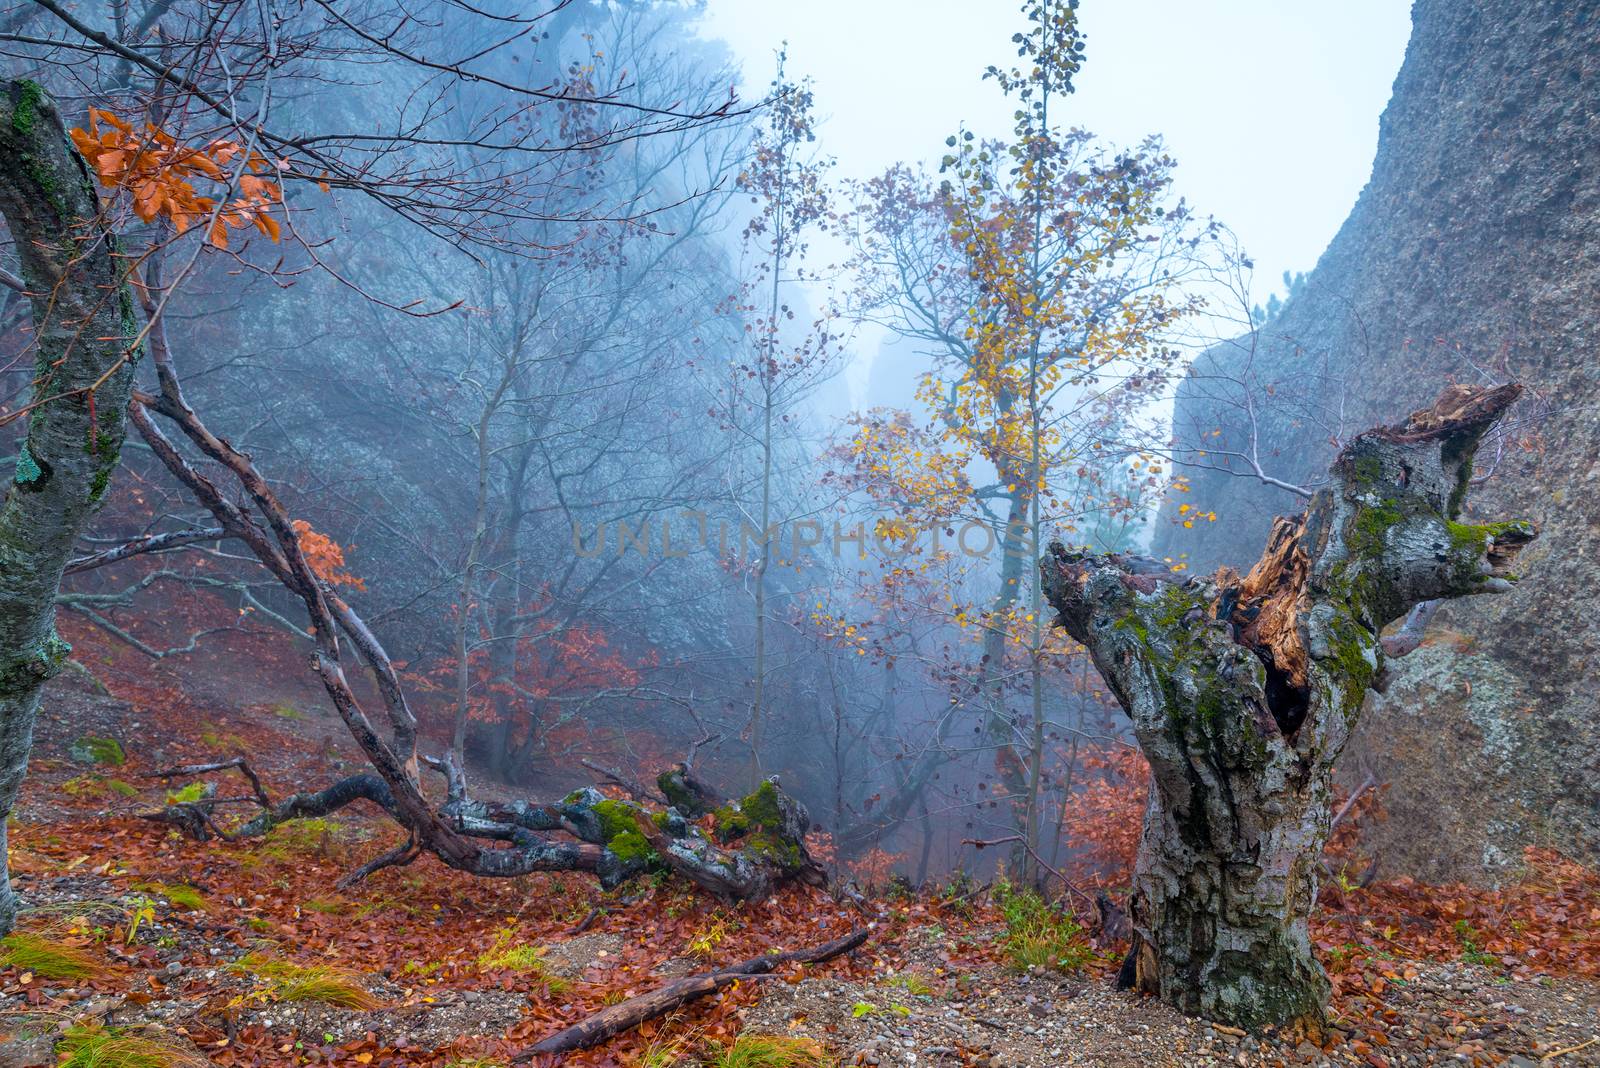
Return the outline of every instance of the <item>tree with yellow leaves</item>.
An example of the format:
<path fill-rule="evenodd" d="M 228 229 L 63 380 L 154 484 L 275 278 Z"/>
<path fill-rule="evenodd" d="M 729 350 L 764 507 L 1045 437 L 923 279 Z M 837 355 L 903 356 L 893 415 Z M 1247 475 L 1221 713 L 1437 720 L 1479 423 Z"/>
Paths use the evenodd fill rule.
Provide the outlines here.
<path fill-rule="evenodd" d="M 1182 203 L 1169 203 L 1173 163 L 1153 138 L 1129 151 L 1109 152 L 1089 134 L 1060 121 L 1085 51 L 1072 0 L 1026 0 L 1016 67 L 986 72 L 1017 105 L 1011 137 L 986 141 L 965 130 L 950 138 L 937 182 L 901 166 L 862 187 L 857 218 L 857 262 L 863 276 L 862 315 L 919 344 L 930 360 L 917 392 L 930 417 L 914 458 L 892 419 L 863 423 L 851 444 L 856 482 L 889 510 L 880 537 L 913 537 L 922 529 L 975 520 L 990 528 L 1000 553 L 998 588 L 985 611 L 958 606 L 955 621 L 979 628 L 986 734 L 1022 840 L 1014 865 L 1027 877 L 1035 873 L 1046 732 L 1043 679 L 1051 641 L 1035 560 L 1038 531 L 1051 527 L 1080 542 L 1108 523 L 1124 530 L 1168 472 L 1158 458 L 1125 448 L 1123 431 L 1164 390 L 1179 354 L 1169 341 L 1176 322 L 1193 307 L 1175 289 L 1210 229 L 1196 224 Z M 1020 715 L 1007 706 L 1008 681 L 1024 688 L 1030 708 Z"/>

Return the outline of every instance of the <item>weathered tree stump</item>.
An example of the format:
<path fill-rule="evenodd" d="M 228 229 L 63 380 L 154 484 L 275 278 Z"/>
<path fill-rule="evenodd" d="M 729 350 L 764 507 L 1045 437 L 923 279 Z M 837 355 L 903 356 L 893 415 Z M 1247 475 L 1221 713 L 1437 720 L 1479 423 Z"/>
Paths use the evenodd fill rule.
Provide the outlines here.
<path fill-rule="evenodd" d="M 1383 663 L 1380 632 L 1419 603 L 1511 588 L 1513 561 L 1535 534 L 1530 523 L 1459 524 L 1478 442 L 1520 394 L 1520 386 L 1487 389 L 1456 385 L 1398 426 L 1371 430 L 1352 441 L 1334 461 L 1332 484 L 1315 496 L 1303 516 L 1277 519 L 1260 562 L 1242 579 L 1229 570 L 1187 581 L 1135 572 L 1121 560 L 1070 553 L 1055 543 L 1041 563 L 1047 595 L 1066 631 L 1085 646 L 1127 714 L 1153 772 L 1132 894 L 1133 947 L 1124 979 L 1187 1013 L 1247 1028 L 1298 1023 L 1321 1028 L 1329 986 L 1311 950 L 1307 921 L 1316 898 L 1319 857 L 1330 827 L 1331 774 Z"/>

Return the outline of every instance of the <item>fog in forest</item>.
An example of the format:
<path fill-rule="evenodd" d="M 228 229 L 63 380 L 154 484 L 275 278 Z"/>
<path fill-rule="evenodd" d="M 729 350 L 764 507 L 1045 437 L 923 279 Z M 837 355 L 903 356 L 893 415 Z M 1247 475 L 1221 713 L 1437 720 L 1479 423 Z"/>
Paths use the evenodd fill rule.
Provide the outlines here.
<path fill-rule="evenodd" d="M 356 873 L 378 885 L 414 860 L 493 881 L 585 872 L 609 893 L 678 875 L 726 906 L 799 883 L 869 915 L 875 895 L 951 887 L 941 902 L 991 901 L 1014 938 L 1026 908 L 1077 916 L 1105 963 L 1185 1013 L 1251 1029 L 1321 1020 L 1329 989 L 1305 926 L 1320 883 L 1350 897 L 1382 875 L 1505 884 L 1523 846 L 1593 843 L 1584 795 L 1544 776 L 1447 859 L 1416 859 L 1396 833 L 1454 835 L 1474 795 L 1434 794 L 1395 769 L 1409 745 L 1436 753 L 1482 731 L 1482 760 L 1508 768 L 1542 744 L 1499 719 L 1528 687 L 1451 598 L 1514 587 L 1517 555 L 1555 522 L 1517 496 L 1559 443 L 1546 426 L 1578 410 L 1526 352 L 1559 313 L 1525 301 L 1493 326 L 1450 316 L 1468 195 L 1504 197 L 1511 236 L 1558 233 L 1579 167 L 1505 163 L 1505 127 L 1472 111 L 1485 70 L 1446 3 L 1288 7 L 1276 3 L 641 0 L 467 3 L 462 0 L 21 0 L 0 11 L 6 89 L 0 448 L 14 473 L 2 534 L 6 811 L 60 765 L 66 794 L 190 840 L 233 843 L 353 807 L 371 816 Z M 1396 718 L 1433 704 L 1466 709 L 1436 744 L 1393 741 Z M 71 769 L 113 746 L 136 772 Z M 1475 148 L 1460 133 L 1423 149 L 1434 106 Z M 1246 946 L 1257 977 L 1234 977 L 1227 945 Z M 1576 65 L 1564 108 L 1594 94 Z M 1067 967 L 1057 945 L 1029 973 Z M 1330 834 L 1348 860 L 1316 860 Z"/>

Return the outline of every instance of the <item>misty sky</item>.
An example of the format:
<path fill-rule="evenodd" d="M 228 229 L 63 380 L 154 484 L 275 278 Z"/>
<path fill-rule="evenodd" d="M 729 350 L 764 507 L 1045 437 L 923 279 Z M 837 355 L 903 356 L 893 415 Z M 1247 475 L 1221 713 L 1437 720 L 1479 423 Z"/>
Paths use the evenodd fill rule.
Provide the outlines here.
<path fill-rule="evenodd" d="M 1284 270 L 1309 270 L 1344 219 L 1370 172 L 1378 125 L 1411 28 L 1406 0 L 1348 0 L 1340 4 L 1286 3 L 1281 0 L 1083 0 L 1079 14 L 1089 47 L 1068 120 L 1121 144 L 1160 132 L 1179 164 L 1177 188 L 1201 214 L 1214 214 L 1235 231 L 1257 263 L 1258 298 L 1264 300 Z M 1024 26 L 1015 0 L 710 0 L 703 33 L 725 39 L 742 60 L 752 97 L 770 80 L 777 43 L 788 40 L 791 74 L 815 77 L 822 147 L 837 156 L 844 176 L 866 176 L 900 159 L 937 161 L 945 139 L 963 119 L 979 134 L 1006 132 L 1011 111 L 982 68 L 1014 58 L 1010 36 Z"/>

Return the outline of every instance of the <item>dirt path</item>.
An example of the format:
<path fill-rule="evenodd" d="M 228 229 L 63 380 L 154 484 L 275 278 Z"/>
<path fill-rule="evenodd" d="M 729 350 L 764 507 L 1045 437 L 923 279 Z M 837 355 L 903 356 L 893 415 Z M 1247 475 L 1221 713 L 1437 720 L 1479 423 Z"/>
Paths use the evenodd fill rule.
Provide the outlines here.
<path fill-rule="evenodd" d="M 916 997 L 894 984 L 815 979 L 770 988 L 745 1022 L 756 1032 L 807 1036 L 818 1039 L 850 1063 L 872 1065 L 976 1064 L 996 1068 L 1043 1068 L 1071 1065 L 1136 1068 L 1153 1065 L 1318 1065 L 1539 1064 L 1543 1055 L 1594 1040 L 1593 1045 L 1560 1056 L 1560 1065 L 1600 1065 L 1600 986 L 1577 982 L 1503 981 L 1475 965 L 1423 965 L 1416 981 L 1395 987 L 1385 1002 L 1398 1018 L 1378 1039 L 1366 1029 L 1338 1032 L 1325 1050 L 1310 1043 L 1233 1035 L 1180 1015 L 1151 1000 L 1111 990 L 1105 982 L 1049 976 L 977 975 L 968 995 L 945 998 Z"/>

